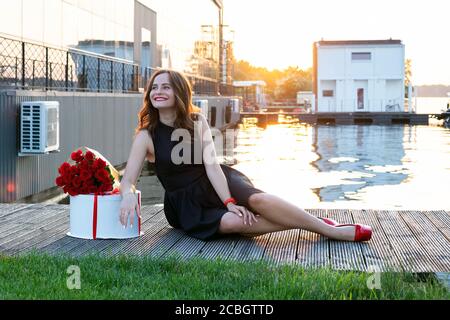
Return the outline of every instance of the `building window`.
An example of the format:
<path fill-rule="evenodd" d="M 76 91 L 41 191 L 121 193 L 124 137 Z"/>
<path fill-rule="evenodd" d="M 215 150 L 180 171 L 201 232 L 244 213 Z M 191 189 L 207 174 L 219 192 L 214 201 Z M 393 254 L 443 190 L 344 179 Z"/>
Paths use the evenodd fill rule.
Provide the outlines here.
<path fill-rule="evenodd" d="M 334 95 L 334 91 L 332 90 L 323 90 L 322 96 L 325 97 L 333 97 Z"/>
<path fill-rule="evenodd" d="M 352 61 L 364 61 L 371 60 L 371 52 L 352 52 Z"/>

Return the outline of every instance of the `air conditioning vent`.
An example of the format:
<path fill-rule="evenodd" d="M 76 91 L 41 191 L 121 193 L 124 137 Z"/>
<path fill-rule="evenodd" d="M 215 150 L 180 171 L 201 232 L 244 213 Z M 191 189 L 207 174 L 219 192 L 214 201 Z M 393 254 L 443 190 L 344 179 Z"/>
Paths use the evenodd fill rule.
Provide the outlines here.
<path fill-rule="evenodd" d="M 55 101 L 30 101 L 21 103 L 21 142 L 19 155 L 42 154 L 59 151 L 59 102 Z"/>

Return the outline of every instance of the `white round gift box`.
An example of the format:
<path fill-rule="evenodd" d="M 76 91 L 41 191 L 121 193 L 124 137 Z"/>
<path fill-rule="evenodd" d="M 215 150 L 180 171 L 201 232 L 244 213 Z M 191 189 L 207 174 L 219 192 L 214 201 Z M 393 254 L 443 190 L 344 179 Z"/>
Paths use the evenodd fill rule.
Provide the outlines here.
<path fill-rule="evenodd" d="M 143 234 L 140 230 L 140 221 L 136 211 L 134 214 L 134 221 L 132 227 L 130 227 L 131 215 L 129 218 L 125 229 L 119 220 L 120 212 L 120 204 L 123 197 L 119 194 L 97 195 L 97 211 L 96 228 L 94 229 L 94 194 L 83 195 L 70 196 L 70 228 L 67 235 L 73 237 L 87 239 L 121 239 L 134 238 Z M 140 206 L 141 192 L 137 190 L 136 194 Z M 97 235 L 94 238 L 94 230 Z"/>

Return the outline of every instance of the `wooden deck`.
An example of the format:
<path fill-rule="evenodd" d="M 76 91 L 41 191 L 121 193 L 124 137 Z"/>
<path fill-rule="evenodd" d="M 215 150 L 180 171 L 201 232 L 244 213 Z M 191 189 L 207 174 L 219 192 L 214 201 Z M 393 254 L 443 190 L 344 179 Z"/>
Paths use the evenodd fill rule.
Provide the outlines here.
<path fill-rule="evenodd" d="M 389 270 L 415 272 L 450 272 L 450 213 L 446 211 L 394 211 L 306 209 L 312 214 L 324 217 L 331 217 L 343 223 L 356 221 L 373 226 L 374 233 L 371 241 L 362 243 L 334 241 L 322 236 L 303 230 L 291 230 L 273 233 L 251 238 L 232 236 L 228 238 L 206 242 L 192 238 L 169 226 L 165 218 L 162 205 L 149 205 L 143 207 L 142 229 L 144 233 L 143 237 L 127 240 L 83 240 L 66 236 L 69 224 L 69 205 L 48 204 L 0 204 L 0 255 L 16 255 L 28 252 L 32 249 L 52 254 L 66 254 L 77 256 L 93 253 L 104 255 L 130 254 L 143 256 L 164 257 L 175 254 L 182 258 L 200 257 L 210 259 L 218 257 L 243 261 L 259 259 L 266 259 L 276 264 L 288 263 L 306 267 L 313 267 L 327 266 L 337 270 L 384 271 Z"/>

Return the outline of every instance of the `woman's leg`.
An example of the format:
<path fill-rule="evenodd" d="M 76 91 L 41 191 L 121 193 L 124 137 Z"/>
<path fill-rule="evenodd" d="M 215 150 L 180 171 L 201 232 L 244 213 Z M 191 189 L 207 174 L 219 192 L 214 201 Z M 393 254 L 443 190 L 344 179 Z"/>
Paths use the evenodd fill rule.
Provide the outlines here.
<path fill-rule="evenodd" d="M 333 239 L 352 241 L 355 236 L 355 226 L 346 226 L 337 228 L 329 225 L 321 220 L 298 207 L 274 195 L 266 193 L 257 193 L 249 196 L 249 210 L 260 215 L 270 222 L 274 225 L 281 226 L 282 230 L 295 228 L 299 228 L 318 233 Z"/>
<path fill-rule="evenodd" d="M 238 233 L 244 235 L 250 235 L 254 236 L 262 234 L 290 229 L 292 229 L 272 222 L 261 216 L 256 216 L 257 222 L 252 221 L 252 225 L 244 224 L 242 218 L 231 212 L 226 212 L 222 217 L 219 228 L 219 233 L 227 234 L 228 233 Z"/>

